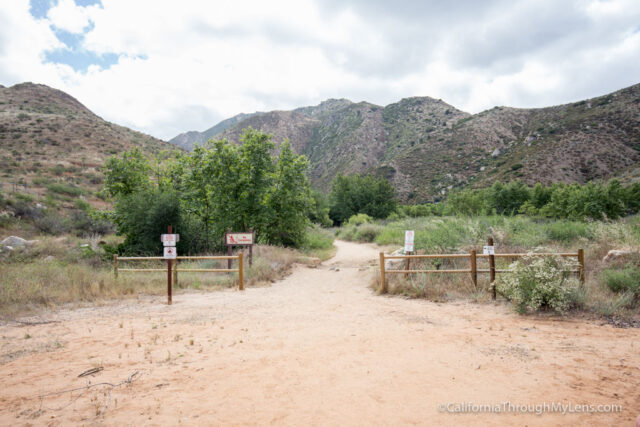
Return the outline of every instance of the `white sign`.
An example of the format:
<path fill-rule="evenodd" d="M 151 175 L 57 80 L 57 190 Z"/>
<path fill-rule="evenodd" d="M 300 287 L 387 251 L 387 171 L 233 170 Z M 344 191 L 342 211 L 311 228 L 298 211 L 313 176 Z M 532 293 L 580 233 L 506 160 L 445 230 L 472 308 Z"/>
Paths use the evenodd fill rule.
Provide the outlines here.
<path fill-rule="evenodd" d="M 412 230 L 406 230 L 405 233 L 405 237 L 404 252 L 413 252 L 414 250 L 414 231 Z"/>
<path fill-rule="evenodd" d="M 483 246 L 483 254 L 486 255 L 494 255 L 495 253 L 494 246 Z"/>
<path fill-rule="evenodd" d="M 176 246 L 176 242 L 180 241 L 179 240 L 179 234 L 162 234 L 161 237 L 161 242 L 162 240 L 164 246 Z"/>
<path fill-rule="evenodd" d="M 167 259 L 176 259 L 177 255 L 177 251 L 175 247 L 167 246 L 168 247 L 164 247 L 164 258 Z"/>
<path fill-rule="evenodd" d="M 226 245 L 253 245 L 253 233 L 226 233 Z"/>

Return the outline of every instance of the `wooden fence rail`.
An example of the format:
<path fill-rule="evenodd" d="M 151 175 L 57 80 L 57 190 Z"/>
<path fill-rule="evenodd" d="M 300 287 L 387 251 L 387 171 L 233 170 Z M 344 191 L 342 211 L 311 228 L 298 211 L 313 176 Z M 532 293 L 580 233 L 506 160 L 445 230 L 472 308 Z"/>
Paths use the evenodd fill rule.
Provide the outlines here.
<path fill-rule="evenodd" d="M 579 249 L 576 253 L 508 253 L 489 255 L 481 254 L 477 254 L 475 250 L 471 250 L 469 254 L 437 254 L 415 255 L 385 255 L 384 252 L 380 252 L 380 278 L 381 284 L 380 293 L 387 293 L 387 285 L 386 274 L 403 274 L 407 275 L 413 273 L 438 274 L 438 273 L 449 274 L 461 273 L 470 275 L 475 287 L 477 288 L 477 277 L 478 273 L 491 273 L 492 299 L 496 299 L 494 279 L 496 273 L 504 273 L 512 270 L 496 269 L 495 267 L 494 258 L 517 258 L 533 256 L 549 256 L 572 257 L 577 258 L 579 269 L 570 271 L 577 274 L 583 286 L 585 282 L 584 255 L 583 249 Z M 408 268 L 410 259 L 469 259 L 470 265 L 469 269 L 419 270 L 412 270 Z M 404 269 L 400 270 L 387 270 L 385 267 L 385 261 L 391 259 L 405 259 L 407 262 Z M 488 258 L 490 262 L 490 269 L 479 269 L 477 266 L 477 258 Z"/>
<path fill-rule="evenodd" d="M 172 269 L 173 279 L 173 284 L 178 285 L 178 272 L 196 272 L 200 273 L 205 272 L 238 273 L 238 282 L 239 290 L 244 290 L 244 270 L 243 253 L 239 252 L 238 255 L 230 256 L 178 256 L 174 259 L 176 267 Z M 182 260 L 238 260 L 237 268 L 196 268 L 192 269 L 178 268 L 178 262 Z M 136 261 L 159 260 L 165 260 L 165 257 L 119 257 L 116 253 L 113 263 L 114 276 L 117 280 L 119 272 L 167 272 L 167 268 L 119 268 L 120 261 Z"/>

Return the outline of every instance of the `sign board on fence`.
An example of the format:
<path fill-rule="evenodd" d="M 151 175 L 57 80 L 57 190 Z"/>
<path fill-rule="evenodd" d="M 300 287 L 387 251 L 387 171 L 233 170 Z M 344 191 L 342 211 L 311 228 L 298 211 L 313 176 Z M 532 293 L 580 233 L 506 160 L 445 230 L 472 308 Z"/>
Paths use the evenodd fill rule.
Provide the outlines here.
<path fill-rule="evenodd" d="M 179 240 L 179 234 L 162 234 L 161 237 L 161 241 L 163 242 L 163 246 L 167 247 L 168 246 L 176 246 L 176 242 L 180 241 Z"/>
<path fill-rule="evenodd" d="M 226 245 L 232 245 L 234 246 L 239 245 L 253 245 L 253 233 L 226 233 L 225 238 L 226 236 Z"/>
<path fill-rule="evenodd" d="M 405 233 L 405 237 L 404 252 L 413 252 L 414 250 L 414 231 L 412 230 L 406 230 Z"/>
<path fill-rule="evenodd" d="M 175 247 L 171 246 L 166 246 L 168 247 L 164 247 L 164 258 L 167 259 L 176 259 L 177 255 L 177 251 Z"/>
<path fill-rule="evenodd" d="M 483 246 L 483 254 L 486 255 L 495 255 L 495 253 L 494 246 Z"/>

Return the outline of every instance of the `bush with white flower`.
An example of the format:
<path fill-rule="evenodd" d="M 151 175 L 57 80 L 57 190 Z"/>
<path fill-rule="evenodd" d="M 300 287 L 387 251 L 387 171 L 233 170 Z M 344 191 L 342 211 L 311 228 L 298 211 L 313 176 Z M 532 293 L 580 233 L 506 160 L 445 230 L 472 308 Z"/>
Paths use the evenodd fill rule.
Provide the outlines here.
<path fill-rule="evenodd" d="M 576 302 L 576 294 L 580 286 L 579 281 L 571 271 L 578 269 L 578 263 L 559 257 L 536 256 L 532 254 L 512 263 L 509 268 L 511 271 L 500 275 L 496 281 L 496 289 L 505 297 L 514 303 L 517 311 L 521 313 L 540 310 L 551 310 L 562 313 L 568 310 Z"/>

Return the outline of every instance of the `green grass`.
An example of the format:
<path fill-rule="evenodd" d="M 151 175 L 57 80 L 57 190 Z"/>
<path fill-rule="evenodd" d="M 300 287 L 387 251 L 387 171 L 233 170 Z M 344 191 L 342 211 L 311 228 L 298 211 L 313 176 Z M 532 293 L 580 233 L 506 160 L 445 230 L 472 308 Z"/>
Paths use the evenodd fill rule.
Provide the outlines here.
<path fill-rule="evenodd" d="M 70 196 L 78 196 L 84 194 L 84 190 L 76 186 L 62 183 L 53 183 L 45 186 L 50 192 Z"/>
<path fill-rule="evenodd" d="M 393 221 L 383 221 L 355 226 L 347 225 L 337 230 L 338 238 L 351 241 L 368 242 L 372 241 L 380 245 L 399 249 L 403 244 L 405 230 L 415 230 L 415 248 L 418 253 L 468 253 L 472 248 L 480 252 L 488 237 L 493 236 L 497 253 L 538 251 L 553 252 L 577 252 L 581 247 L 585 252 L 586 285 L 580 289 L 581 306 L 583 310 L 602 314 L 629 317 L 637 316 L 637 307 L 640 291 L 632 291 L 639 288 L 640 262 L 637 258 L 633 260 L 634 267 L 623 267 L 604 263 L 603 258 L 611 248 L 640 248 L 640 216 L 636 215 L 625 219 L 607 222 L 602 221 L 586 222 L 544 219 L 520 216 L 436 217 L 406 218 Z M 479 290 L 469 285 L 469 278 L 465 275 L 444 275 L 424 277 L 411 274 L 406 280 L 403 275 L 390 275 L 389 280 L 389 292 L 416 297 L 424 297 L 438 301 L 461 298 L 471 298 L 475 300 L 487 300 L 488 275 L 482 273 L 479 277 Z M 468 260 L 458 261 L 444 260 L 438 266 L 431 260 L 425 260 L 411 264 L 429 269 L 450 267 L 456 269 L 470 268 Z M 509 260 L 497 259 L 497 269 L 509 269 Z M 485 259 L 480 259 L 478 268 L 487 268 Z"/>
<path fill-rule="evenodd" d="M 333 233 L 329 230 L 320 228 L 316 226 L 308 228 L 302 247 L 299 249 L 307 255 L 319 258 L 323 260 L 329 259 L 335 253 L 335 249 L 333 245 L 334 237 Z"/>
<path fill-rule="evenodd" d="M 622 269 L 606 269 L 602 271 L 602 279 L 611 291 L 618 293 L 630 292 L 640 296 L 640 268 L 630 265 Z"/>

